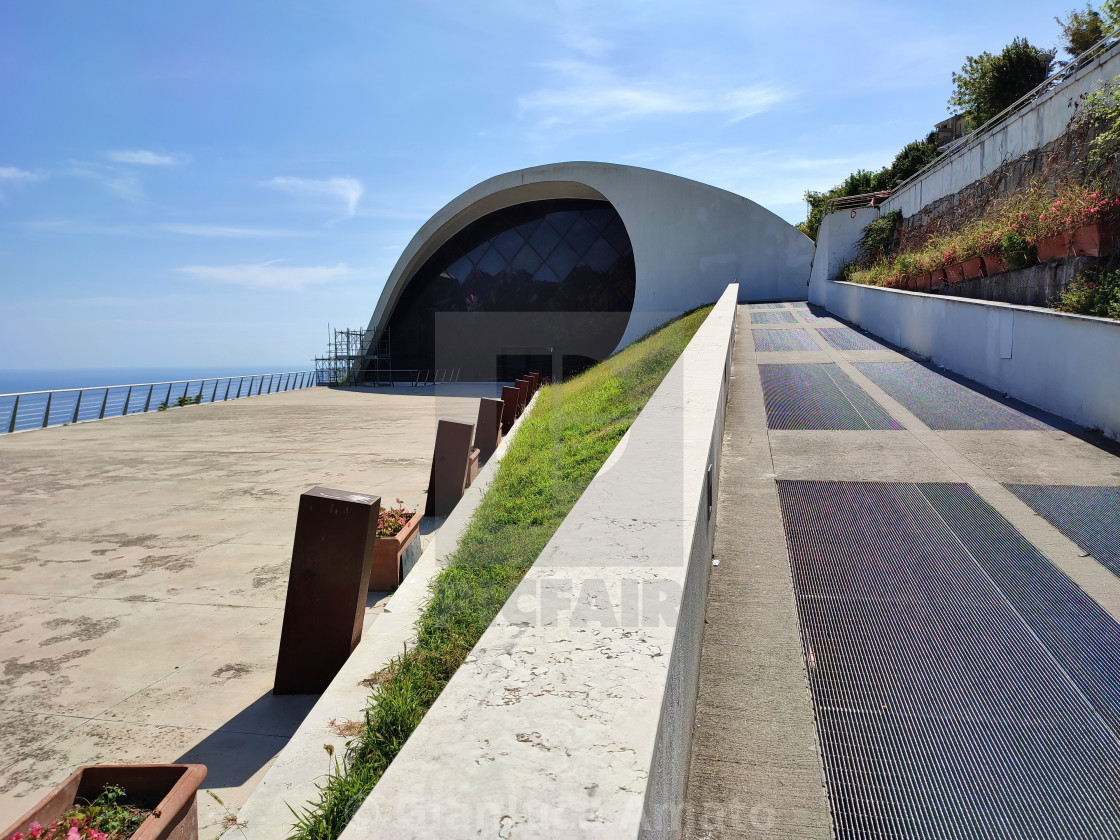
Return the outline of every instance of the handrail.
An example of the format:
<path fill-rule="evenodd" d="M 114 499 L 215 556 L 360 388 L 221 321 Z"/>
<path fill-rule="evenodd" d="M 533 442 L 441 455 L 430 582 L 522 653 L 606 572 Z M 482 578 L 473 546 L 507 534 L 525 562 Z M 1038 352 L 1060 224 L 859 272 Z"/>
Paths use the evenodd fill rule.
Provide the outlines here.
<path fill-rule="evenodd" d="M 887 190 L 855 195 L 830 198 L 826 204 L 826 213 L 841 209 L 847 209 L 851 207 L 875 207 L 892 194 L 892 190 Z"/>
<path fill-rule="evenodd" d="M 1069 62 L 1064 62 L 1040 84 L 969 133 L 946 144 L 936 158 L 893 188 L 893 192 L 897 194 L 906 186 L 919 179 L 935 168 L 943 165 L 956 154 L 972 146 L 984 138 L 995 128 L 1019 110 L 1022 106 L 1043 94 L 1050 88 L 1058 89 L 1063 82 L 1074 78 L 1091 63 L 1120 46 L 1120 29 L 1116 29 L 1106 35 L 1094 45 Z"/>
<path fill-rule="evenodd" d="M 20 392 L 0 394 L 0 401 L 13 399 L 5 422 L 0 422 L 0 433 L 10 433 L 130 414 L 145 413 L 152 409 L 153 397 L 163 400 L 156 403 L 155 410 L 188 405 L 219 402 L 318 386 L 316 371 L 306 370 L 215 377 L 147 383 L 132 383 Z M 83 402 L 83 396 L 91 392 L 99 399 Z M 225 387 L 219 397 L 219 385 L 225 382 Z M 144 400 L 142 409 L 137 407 L 141 396 Z M 235 392 L 232 387 L 234 380 L 239 384 Z M 199 388 L 192 394 L 196 382 Z M 174 398 L 178 405 L 171 405 Z"/>

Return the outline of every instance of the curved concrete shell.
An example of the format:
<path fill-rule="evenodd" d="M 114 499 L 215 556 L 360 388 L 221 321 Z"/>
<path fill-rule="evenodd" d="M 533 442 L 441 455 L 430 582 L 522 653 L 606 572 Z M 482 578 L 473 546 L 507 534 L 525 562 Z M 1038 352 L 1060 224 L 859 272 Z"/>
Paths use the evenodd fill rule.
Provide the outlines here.
<path fill-rule="evenodd" d="M 490 214 L 522 204 L 559 199 L 587 199 L 609 202 L 622 220 L 632 245 L 635 276 L 633 305 L 617 346 L 622 347 L 677 314 L 717 299 L 729 283 L 738 282 L 742 301 L 805 299 L 813 248 L 813 242 L 784 220 L 744 197 L 698 182 L 643 168 L 592 162 L 570 162 L 535 167 L 495 176 L 473 187 L 448 203 L 421 227 L 402 254 L 387 281 L 369 325 L 367 342 L 388 324 L 404 290 L 429 259 L 453 237 Z"/>

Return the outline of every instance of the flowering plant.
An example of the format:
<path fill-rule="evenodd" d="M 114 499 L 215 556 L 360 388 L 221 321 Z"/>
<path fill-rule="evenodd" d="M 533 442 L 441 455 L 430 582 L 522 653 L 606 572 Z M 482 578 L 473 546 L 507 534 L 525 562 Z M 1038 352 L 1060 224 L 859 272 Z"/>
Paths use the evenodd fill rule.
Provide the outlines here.
<path fill-rule="evenodd" d="M 1073 230 L 1084 225 L 1112 217 L 1120 211 L 1120 198 L 1106 196 L 1099 190 L 1081 186 L 1067 186 L 1060 190 L 1057 196 L 1038 216 L 1038 233 L 1040 237 L 1046 237 Z"/>
<path fill-rule="evenodd" d="M 391 537 L 398 534 L 415 514 L 416 510 L 408 511 L 404 506 L 403 499 L 395 499 L 396 507 L 381 508 L 378 519 L 378 525 L 376 535 L 380 537 Z"/>
<path fill-rule="evenodd" d="M 116 801 L 125 797 L 125 791 L 117 785 L 106 785 L 97 798 L 87 805 L 73 807 L 60 818 L 46 826 L 34 821 L 27 827 L 27 833 L 17 832 L 6 840 L 125 840 L 133 835 L 147 816 L 148 811 Z"/>

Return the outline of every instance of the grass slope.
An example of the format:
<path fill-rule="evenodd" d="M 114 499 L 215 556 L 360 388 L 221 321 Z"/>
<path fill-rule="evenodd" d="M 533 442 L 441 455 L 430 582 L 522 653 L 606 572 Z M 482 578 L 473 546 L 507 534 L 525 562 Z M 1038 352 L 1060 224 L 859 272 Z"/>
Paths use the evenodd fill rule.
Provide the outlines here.
<path fill-rule="evenodd" d="M 348 754 L 321 789 L 321 800 L 298 814 L 292 837 L 301 840 L 323 840 L 337 837 L 484 632 L 710 312 L 711 305 L 687 313 L 577 377 L 561 384 L 542 388 L 499 467 L 494 480 L 447 565 L 432 581 L 431 598 L 417 624 L 418 642 L 378 675 L 359 736 L 349 745 Z"/>

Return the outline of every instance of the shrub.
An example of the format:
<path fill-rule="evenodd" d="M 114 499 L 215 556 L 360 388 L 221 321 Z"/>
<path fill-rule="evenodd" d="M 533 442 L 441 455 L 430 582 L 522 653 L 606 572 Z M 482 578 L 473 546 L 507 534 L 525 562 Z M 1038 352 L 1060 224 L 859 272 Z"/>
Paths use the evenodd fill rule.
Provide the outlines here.
<path fill-rule="evenodd" d="M 997 55 L 985 52 L 976 57 L 968 56 L 960 72 L 952 74 L 954 92 L 948 103 L 950 111 L 960 110 L 967 114 L 973 129 L 980 126 L 1011 105 L 1045 80 L 1049 74 L 1055 55 L 1054 50 L 1046 50 L 1033 46 L 1024 38 L 1016 38 Z"/>
<path fill-rule="evenodd" d="M 902 222 L 902 213 L 898 210 L 894 210 L 880 216 L 879 218 L 867 225 L 861 238 L 860 247 L 861 258 L 868 259 L 883 258 L 891 251 L 896 233 Z"/>
<path fill-rule="evenodd" d="M 1037 263 L 1037 254 L 1036 250 L 1021 233 L 1013 229 L 1009 229 L 1003 235 L 1000 241 L 1000 250 L 1004 260 L 1010 269 L 1017 270 L 1026 268 Z"/>
<path fill-rule="evenodd" d="M 1120 319 L 1120 268 L 1115 268 L 1111 271 L 1099 270 L 1087 272 L 1063 292 L 1059 301 L 1053 308 L 1067 312 L 1116 319 Z"/>

